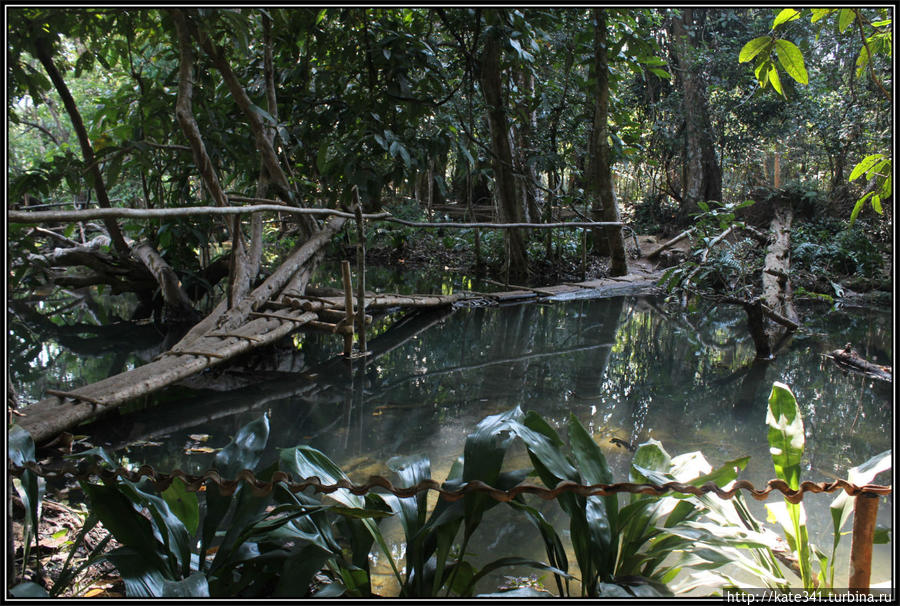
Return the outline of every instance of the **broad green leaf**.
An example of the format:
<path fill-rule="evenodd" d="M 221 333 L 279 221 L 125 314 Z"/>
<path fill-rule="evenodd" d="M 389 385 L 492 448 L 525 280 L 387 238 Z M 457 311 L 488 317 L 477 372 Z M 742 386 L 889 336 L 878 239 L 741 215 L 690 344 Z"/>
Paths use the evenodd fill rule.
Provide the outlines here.
<path fill-rule="evenodd" d="M 778 73 L 777 69 L 771 68 L 768 73 L 769 80 L 773 86 L 774 90 L 783 96 L 786 97 L 783 90 Z"/>
<path fill-rule="evenodd" d="M 199 509 L 197 493 L 192 491 L 187 490 L 186 484 L 179 478 L 176 477 L 165 491 L 162 492 L 162 496 L 172 511 L 181 521 L 191 535 L 196 533 L 199 523 Z"/>
<path fill-rule="evenodd" d="M 852 210 L 849 223 L 851 227 L 852 227 L 862 209 L 867 198 L 872 195 L 872 191 L 858 200 L 854 206 Z"/>
<path fill-rule="evenodd" d="M 191 536 L 179 518 L 173 513 L 164 499 L 150 492 L 152 485 L 148 479 L 144 478 L 140 482 L 134 483 L 123 479 L 118 486 L 119 490 L 124 494 L 136 505 L 150 513 L 152 522 L 165 548 L 164 556 L 169 562 L 172 576 L 185 575 L 189 573 L 191 549 Z"/>
<path fill-rule="evenodd" d="M 815 23 L 828 15 L 836 9 L 818 9 L 814 8 L 810 10 L 813 12 L 811 18 L 811 23 Z"/>
<path fill-rule="evenodd" d="M 862 46 L 864 47 L 860 48 L 859 55 L 856 62 L 857 70 L 857 77 L 861 76 L 865 68 L 869 62 L 869 52 L 867 46 Z"/>
<path fill-rule="evenodd" d="M 561 451 L 563 443 L 554 429 L 541 417 L 531 410 L 525 416 L 524 425 L 517 425 L 513 428 L 519 438 L 525 443 L 530 455 L 551 475 L 541 474 L 541 479 L 547 486 L 552 487 L 562 480 L 578 481 L 578 473 Z"/>
<path fill-rule="evenodd" d="M 784 481 L 794 490 L 799 489 L 800 468 L 805 442 L 804 427 L 796 400 L 788 385 L 775 381 L 769 398 L 766 421 L 768 426 L 768 440 L 775 470 L 776 476 Z"/>
<path fill-rule="evenodd" d="M 883 211 L 881 203 L 881 195 L 876 194 L 871 197 L 871 203 L 874 210 L 879 214 L 883 214 Z"/>
<path fill-rule="evenodd" d="M 672 463 L 670 455 L 667 453 L 660 442 L 654 439 L 651 439 L 639 445 L 632 458 L 631 469 L 629 473 L 629 481 L 636 482 L 648 482 L 647 478 L 640 470 L 650 470 L 662 473 L 668 472 L 671 468 Z"/>
<path fill-rule="evenodd" d="M 517 501 L 512 501 L 508 504 L 514 509 L 524 512 L 528 518 L 538 529 L 544 542 L 545 549 L 549 564 L 567 574 L 568 570 L 568 561 L 565 549 L 559 536 L 554 527 L 549 523 L 541 512 L 530 506 Z M 560 595 L 565 595 L 563 588 L 561 575 L 555 573 L 554 575 Z"/>
<path fill-rule="evenodd" d="M 842 8 L 839 14 L 838 23 L 839 31 L 842 33 L 851 25 L 856 17 L 856 12 L 852 9 Z"/>
<path fill-rule="evenodd" d="M 30 433 L 17 424 L 13 424 L 8 431 L 8 456 L 11 463 L 19 467 L 23 466 L 25 462 L 35 462 L 35 446 Z"/>
<path fill-rule="evenodd" d="M 892 450 L 888 450 L 871 458 L 862 464 L 852 468 L 847 473 L 847 481 L 858 486 L 870 483 L 879 474 L 892 468 Z M 853 509 L 853 499 L 843 490 L 834 500 L 830 507 L 834 524 L 835 535 L 839 533 L 843 528 Z"/>
<path fill-rule="evenodd" d="M 769 72 L 774 69 L 774 66 L 770 59 L 766 59 L 758 64 L 754 71 L 756 77 L 762 89 L 765 88 L 770 81 Z"/>
<path fill-rule="evenodd" d="M 751 60 L 763 51 L 768 51 L 774 42 L 771 36 L 761 36 L 751 40 L 744 45 L 739 54 L 739 63 L 747 62 Z"/>
<path fill-rule="evenodd" d="M 214 466 L 224 477 L 229 479 L 233 478 L 242 470 L 254 470 L 257 465 L 268 440 L 269 430 L 269 422 L 267 414 L 264 415 L 242 427 L 229 444 L 215 455 Z"/>
<path fill-rule="evenodd" d="M 879 189 L 879 194 L 883 200 L 888 197 L 892 195 L 892 176 L 889 176 L 885 178 L 881 185 Z"/>
<path fill-rule="evenodd" d="M 789 8 L 785 8 L 779 12 L 773 21 L 772 27 L 773 29 L 778 26 L 786 22 L 798 19 L 800 17 L 800 13 L 795 9 Z"/>
<path fill-rule="evenodd" d="M 148 565 L 158 572 L 164 569 L 158 549 L 159 544 L 154 535 L 151 522 L 137 511 L 134 505 L 121 491 L 118 486 L 97 485 L 86 482 L 80 482 L 83 490 L 89 499 L 92 513 L 96 514 L 107 530 L 115 536 L 116 540 L 125 547 L 135 549 L 147 561 Z"/>
<path fill-rule="evenodd" d="M 127 546 L 116 549 L 106 554 L 106 558 L 115 566 L 125 585 L 126 596 L 130 598 L 144 598 L 148 597 L 157 598 L 163 597 L 164 588 L 167 580 L 153 562 L 141 549 Z"/>
<path fill-rule="evenodd" d="M 804 64 L 802 53 L 798 47 L 790 41 L 784 40 L 778 40 L 776 43 L 776 53 L 780 63 L 788 75 L 801 84 L 808 84 L 808 74 Z"/>
<path fill-rule="evenodd" d="M 183 580 L 175 581 L 164 581 L 162 587 L 161 597 L 166 598 L 209 598 L 210 596 L 208 583 L 205 574 L 201 572 L 195 572 Z"/>
<path fill-rule="evenodd" d="M 650 68 L 650 71 L 659 77 L 664 79 L 671 80 L 671 74 L 664 70 L 657 68 Z"/>
<path fill-rule="evenodd" d="M 870 169 L 886 157 L 885 154 L 877 153 L 865 157 L 858 163 L 854 167 L 848 179 L 850 182 L 869 172 Z"/>
<path fill-rule="evenodd" d="M 278 583 L 273 592 L 272 597 L 296 598 L 306 596 L 312 584 L 313 578 L 323 567 L 329 558 L 334 557 L 334 553 L 317 545 L 310 544 L 305 546 L 296 553 L 284 561 L 282 572 L 278 577 Z"/>

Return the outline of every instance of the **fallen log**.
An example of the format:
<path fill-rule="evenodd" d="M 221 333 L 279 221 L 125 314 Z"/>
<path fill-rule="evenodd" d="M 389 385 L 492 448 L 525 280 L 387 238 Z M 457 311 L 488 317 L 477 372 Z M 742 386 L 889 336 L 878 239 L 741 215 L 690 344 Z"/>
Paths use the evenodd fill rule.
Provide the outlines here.
<path fill-rule="evenodd" d="M 661 245 L 646 255 L 646 259 L 652 260 L 659 256 L 660 253 L 670 248 L 691 234 L 696 228 L 690 228 Z"/>
<path fill-rule="evenodd" d="M 863 358 L 852 347 L 848 342 L 843 349 L 834 350 L 824 355 L 835 362 L 838 366 L 846 370 L 867 376 L 868 377 L 888 382 L 892 382 L 892 368 L 888 366 L 880 365 L 868 361 Z"/>

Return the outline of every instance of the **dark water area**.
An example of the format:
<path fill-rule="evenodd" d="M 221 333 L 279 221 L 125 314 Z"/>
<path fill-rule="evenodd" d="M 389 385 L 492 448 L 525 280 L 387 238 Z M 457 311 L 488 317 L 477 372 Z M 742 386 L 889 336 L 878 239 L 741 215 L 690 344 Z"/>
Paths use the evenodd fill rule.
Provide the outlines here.
<path fill-rule="evenodd" d="M 393 456 L 425 453 L 431 458 L 432 478 L 444 480 L 453 461 L 462 454 L 466 435 L 486 416 L 519 407 L 539 413 L 564 434 L 569 414 L 575 414 L 605 452 L 617 481 L 626 481 L 631 453 L 611 442 L 613 438 L 636 445 L 653 437 L 673 456 L 699 450 L 713 466 L 748 454 L 751 460 L 741 477 L 759 486 L 774 477 L 766 434 L 767 399 L 774 380 L 790 385 L 802 409 L 806 433 L 803 480 L 827 481 L 846 476 L 847 469 L 893 447 L 893 392 L 890 385 L 844 371 L 822 355 L 850 343 L 866 360 L 892 365 L 893 330 L 891 312 L 806 309 L 804 326 L 772 362 L 756 362 L 742 309 L 708 304 L 689 313 L 668 307 L 654 297 L 615 297 L 423 313 L 386 332 L 389 321 L 376 322 L 369 339 L 376 355 L 350 362 L 338 359 L 340 341 L 333 336 L 294 337 L 264 356 L 252 355 L 227 371 L 212 370 L 186 385 L 175 386 L 78 431 L 96 446 L 105 444 L 133 465 L 148 463 L 164 471 L 177 467 L 193 473 L 208 469 L 214 455 L 202 450 L 223 447 L 240 427 L 265 413 L 271 420 L 271 450 L 305 444 L 323 451 L 359 483 L 372 474 L 391 475 L 385 463 Z M 48 339 L 33 345 L 35 355 L 9 355 L 14 386 L 27 398 L 36 399 L 44 387 L 71 388 L 130 364 L 140 364 L 163 344 L 157 332 L 155 348 L 149 331 L 142 351 L 135 335 L 131 352 L 85 354 Z M 813 495 L 805 501 L 814 542 L 830 546 L 830 495 Z M 485 553 L 531 541 L 509 520 L 495 520 L 494 543 L 481 546 Z M 876 546 L 875 582 L 890 579 L 890 547 Z M 509 469 L 529 465 L 522 449 L 509 452 Z M 892 526 L 892 501 L 880 508 L 879 523 Z M 764 507 L 748 498 L 758 518 L 765 519 Z M 534 556 L 541 557 L 539 538 L 534 536 Z"/>

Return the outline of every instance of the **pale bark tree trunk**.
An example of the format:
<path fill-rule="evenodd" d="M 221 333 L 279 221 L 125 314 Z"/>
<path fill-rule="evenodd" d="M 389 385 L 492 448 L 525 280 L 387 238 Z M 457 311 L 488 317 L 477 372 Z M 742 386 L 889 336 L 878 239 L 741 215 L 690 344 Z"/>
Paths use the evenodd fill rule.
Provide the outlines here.
<path fill-rule="evenodd" d="M 488 35 L 481 59 L 481 70 L 480 79 L 487 110 L 491 136 L 492 163 L 494 175 L 495 191 L 499 204 L 501 222 L 525 223 L 524 209 L 517 194 L 509 135 L 508 121 L 502 95 L 500 63 L 500 42 L 495 35 Z M 509 277 L 519 279 L 527 277 L 526 236 L 524 230 L 511 228 L 508 232 L 509 250 Z"/>
<path fill-rule="evenodd" d="M 691 59 L 697 51 L 692 32 L 696 25 L 692 8 L 682 8 L 680 17 L 672 18 L 671 29 L 676 51 L 677 79 L 683 92 L 682 109 L 684 121 L 684 135 L 682 183 L 682 201 L 681 214 L 684 218 L 699 211 L 698 201 L 722 200 L 722 179 L 721 170 L 715 153 L 714 140 L 709 115 L 706 84 L 699 62 Z"/>
<path fill-rule="evenodd" d="M 592 220 L 599 221 L 620 222 L 620 217 L 613 190 L 608 139 L 608 112 L 609 98 L 607 49 L 607 23 L 606 14 L 603 9 L 594 9 L 595 29 L 593 73 L 594 73 L 594 118 L 589 145 L 588 160 L 588 179 L 587 188 L 590 193 Z M 621 226 L 610 226 L 592 231 L 595 249 L 602 254 L 609 254 L 611 261 L 610 273 L 614 276 L 627 275 L 627 260 Z"/>

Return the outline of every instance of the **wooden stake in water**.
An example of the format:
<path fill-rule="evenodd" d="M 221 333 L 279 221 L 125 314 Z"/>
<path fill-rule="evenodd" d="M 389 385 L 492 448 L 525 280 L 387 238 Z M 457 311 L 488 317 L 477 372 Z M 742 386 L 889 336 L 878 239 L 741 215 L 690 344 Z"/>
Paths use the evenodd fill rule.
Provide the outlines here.
<path fill-rule="evenodd" d="M 357 254 L 357 299 L 358 315 L 357 320 L 359 329 L 358 340 L 359 354 L 366 355 L 366 349 L 365 297 L 365 243 L 364 220 L 362 214 L 362 209 L 359 203 L 357 194 L 356 216 L 358 237 Z"/>
<path fill-rule="evenodd" d="M 342 263 L 342 273 L 344 289 L 345 307 L 345 323 L 352 329 L 344 334 L 344 348 L 343 355 L 349 359 L 352 354 L 354 314 L 350 264 L 346 259 Z"/>
<path fill-rule="evenodd" d="M 854 518 L 851 545 L 849 587 L 850 591 L 859 594 L 869 592 L 870 584 L 874 534 L 879 503 L 879 495 L 867 493 L 859 493 L 854 500 Z"/>

